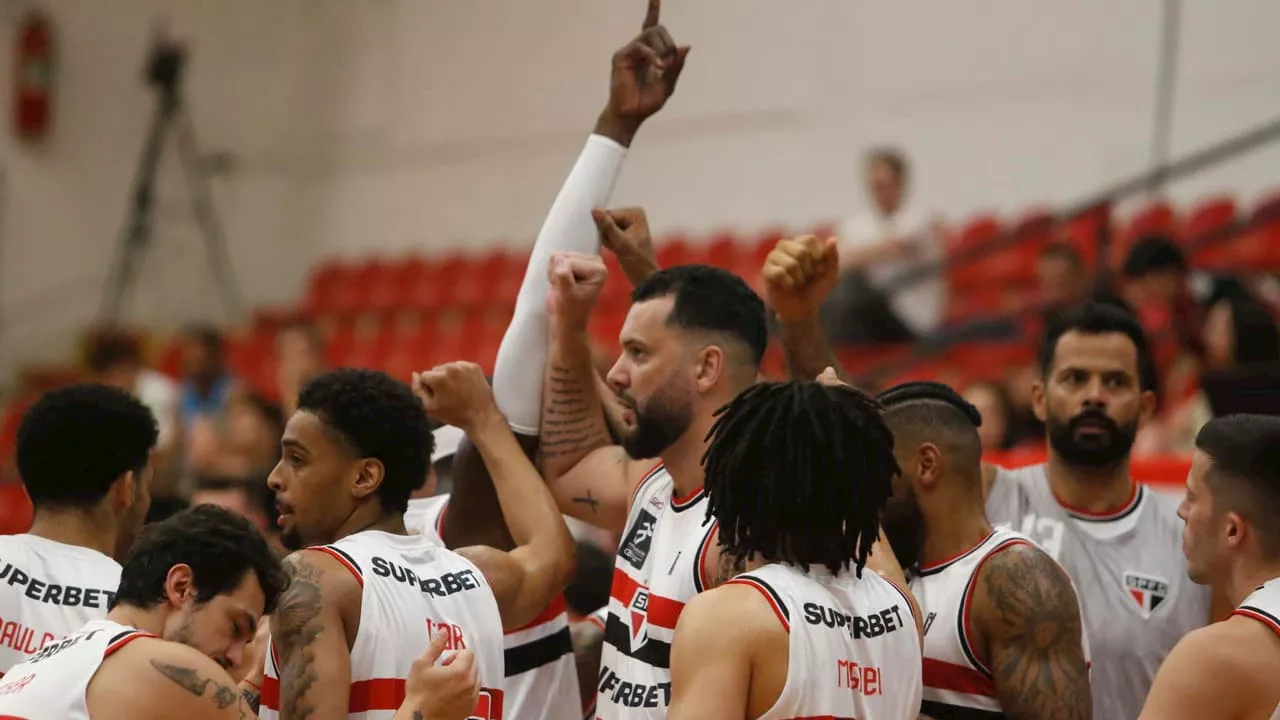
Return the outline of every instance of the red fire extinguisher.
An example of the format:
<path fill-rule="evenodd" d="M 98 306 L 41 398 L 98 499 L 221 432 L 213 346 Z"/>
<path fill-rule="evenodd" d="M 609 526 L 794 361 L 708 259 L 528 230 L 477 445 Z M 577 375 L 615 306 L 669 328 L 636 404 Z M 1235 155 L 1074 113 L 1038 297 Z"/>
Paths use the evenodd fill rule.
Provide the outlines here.
<path fill-rule="evenodd" d="M 26 12 L 19 25 L 16 46 L 13 110 L 14 132 L 17 138 L 25 142 L 38 142 L 46 138 L 49 132 L 52 119 L 54 68 L 54 41 L 52 25 L 44 12 L 37 8 L 32 8 Z"/>

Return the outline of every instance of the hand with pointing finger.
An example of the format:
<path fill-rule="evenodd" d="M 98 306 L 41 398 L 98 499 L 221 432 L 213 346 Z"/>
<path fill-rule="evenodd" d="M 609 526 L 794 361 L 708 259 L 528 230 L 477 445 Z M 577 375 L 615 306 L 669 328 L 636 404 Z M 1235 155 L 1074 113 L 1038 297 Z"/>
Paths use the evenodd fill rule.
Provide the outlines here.
<path fill-rule="evenodd" d="M 803 236 L 798 238 L 781 240 L 767 257 L 762 271 L 766 301 L 782 321 L 814 318 L 839 279 L 837 241 L 833 236 L 822 240 L 814 236 Z"/>
<path fill-rule="evenodd" d="M 661 0 L 649 0 L 647 13 L 640 34 L 613 55 L 609 100 L 597 124 L 596 133 L 613 139 L 625 147 L 629 147 L 636 131 L 644 120 L 660 110 L 673 93 L 690 46 L 677 46 L 667 29 L 659 23 Z"/>
<path fill-rule="evenodd" d="M 601 245 L 616 256 L 623 271 L 632 286 L 640 285 L 660 269 L 654 253 L 647 217 L 642 207 L 629 207 L 619 209 L 603 210 L 597 209 L 592 211 L 592 217 L 598 227 Z"/>

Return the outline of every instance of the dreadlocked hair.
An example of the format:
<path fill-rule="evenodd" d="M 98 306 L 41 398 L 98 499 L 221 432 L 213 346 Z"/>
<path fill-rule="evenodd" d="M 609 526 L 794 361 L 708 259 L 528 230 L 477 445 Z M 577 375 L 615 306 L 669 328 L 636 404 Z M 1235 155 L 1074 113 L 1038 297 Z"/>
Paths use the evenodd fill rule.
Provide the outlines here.
<path fill-rule="evenodd" d="M 717 411 L 703 459 L 709 516 L 718 520 L 721 551 L 741 563 L 751 556 L 797 566 L 824 565 L 834 574 L 853 565 L 859 577 L 879 533 L 881 511 L 890 496 L 893 478 L 900 472 L 893 453 L 893 436 L 880 415 L 881 405 L 869 396 L 848 386 L 833 387 L 809 381 L 757 384 Z"/>

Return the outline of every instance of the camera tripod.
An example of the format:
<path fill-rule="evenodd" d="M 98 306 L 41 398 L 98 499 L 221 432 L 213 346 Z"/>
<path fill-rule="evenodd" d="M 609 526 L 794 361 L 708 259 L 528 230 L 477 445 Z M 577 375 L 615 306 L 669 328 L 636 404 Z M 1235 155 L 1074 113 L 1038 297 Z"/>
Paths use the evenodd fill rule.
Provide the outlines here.
<path fill-rule="evenodd" d="M 145 67 L 145 81 L 157 91 L 157 103 L 132 187 L 131 201 L 101 305 L 99 321 L 109 326 L 117 324 L 128 296 L 139 279 L 146 253 L 152 243 L 152 222 L 157 171 L 168 134 L 175 131 L 180 164 L 190 192 L 191 211 L 202 235 L 208 261 L 227 320 L 241 319 L 243 307 L 242 297 L 234 277 L 224 231 L 215 209 L 207 173 L 201 159 L 192 122 L 184 110 L 180 88 L 187 52 L 182 45 L 162 37 L 154 41 Z"/>

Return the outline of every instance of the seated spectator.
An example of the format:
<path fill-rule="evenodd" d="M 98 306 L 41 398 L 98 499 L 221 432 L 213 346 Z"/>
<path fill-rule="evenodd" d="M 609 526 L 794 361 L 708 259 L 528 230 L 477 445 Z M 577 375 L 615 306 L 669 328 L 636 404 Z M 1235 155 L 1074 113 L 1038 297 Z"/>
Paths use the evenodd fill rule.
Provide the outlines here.
<path fill-rule="evenodd" d="M 871 151 L 867 163 L 867 182 L 871 205 L 868 212 L 845 223 L 839 232 L 842 278 L 823 310 L 823 320 L 829 336 L 836 342 L 855 343 L 885 343 L 910 341 L 933 333 L 942 323 L 945 298 L 945 285 L 940 273 L 900 288 L 890 287 L 893 280 L 906 270 L 941 259 L 943 252 L 941 237 L 925 223 L 915 210 L 905 206 L 908 166 L 902 154 L 889 148 Z"/>
<path fill-rule="evenodd" d="M 326 354 L 327 343 L 322 332 L 311 322 L 301 319 L 284 325 L 277 333 L 275 343 L 278 389 L 284 414 L 287 419 L 295 412 L 298 393 L 307 382 L 328 370 Z"/>
<path fill-rule="evenodd" d="M 182 358 L 184 378 L 180 403 L 180 415 L 184 423 L 200 418 L 215 416 L 221 413 L 234 383 L 232 376 L 227 367 L 225 342 L 221 330 L 212 326 L 197 325 L 189 328 L 183 333 L 182 348 Z"/>
<path fill-rule="evenodd" d="M 1045 327 L 1049 326 L 1056 315 L 1082 304 L 1088 299 L 1092 286 L 1092 279 L 1079 252 L 1069 243 L 1054 243 L 1045 248 L 1038 257 L 1036 265 L 1037 291 L 1041 305 L 1042 322 Z"/>
<path fill-rule="evenodd" d="M 1172 329 L 1177 348 L 1199 356 L 1202 349 L 1199 334 L 1201 314 L 1190 288 L 1188 263 L 1180 247 L 1172 240 L 1164 236 L 1155 235 L 1140 238 L 1130 250 L 1122 266 L 1123 283 L 1120 295 L 1133 310 L 1148 334 L 1157 340 L 1162 331 Z"/>
<path fill-rule="evenodd" d="M 263 534 L 277 551 L 284 555 L 284 549 L 280 543 L 274 495 L 267 486 L 265 476 L 248 476 L 239 478 L 217 477 L 204 478 L 200 481 L 191 498 L 191 505 L 212 504 L 242 515 L 253 523 Z"/>
<path fill-rule="evenodd" d="M 193 423 L 188 450 L 189 469 L 198 476 L 225 476 L 240 477 L 269 472 L 279 459 L 279 444 L 286 420 L 280 407 L 256 392 L 236 388 L 227 398 L 225 410 L 220 418 L 202 418 Z"/>
<path fill-rule="evenodd" d="M 977 428 L 983 451 L 999 451 L 1011 448 L 1015 442 L 1011 420 L 1011 402 L 1005 389 L 996 383 L 980 381 L 970 384 L 963 393 L 964 399 L 974 405 L 981 415 L 982 424 Z"/>

